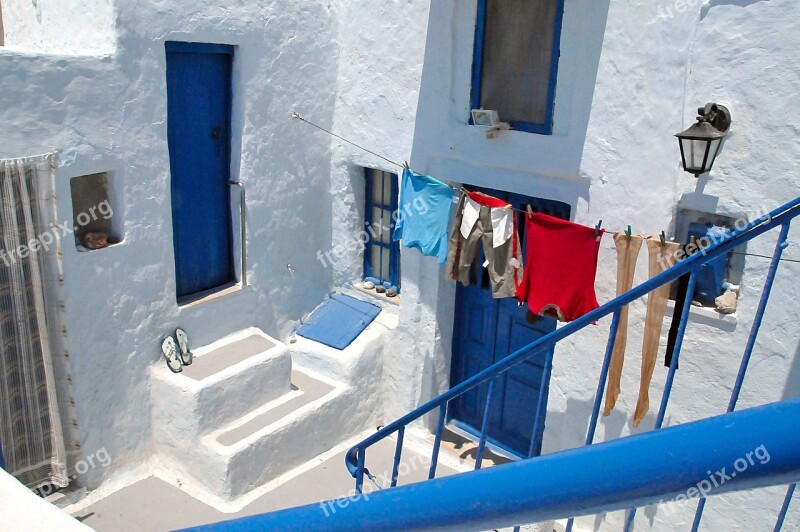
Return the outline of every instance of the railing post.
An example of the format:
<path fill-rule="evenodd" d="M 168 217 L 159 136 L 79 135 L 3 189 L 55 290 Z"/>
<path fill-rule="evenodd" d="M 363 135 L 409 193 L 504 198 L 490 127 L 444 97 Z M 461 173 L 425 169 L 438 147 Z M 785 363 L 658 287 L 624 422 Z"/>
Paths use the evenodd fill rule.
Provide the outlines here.
<path fill-rule="evenodd" d="M 490 412 L 492 399 L 496 382 L 499 376 L 497 376 L 490 381 L 482 424 L 482 426 L 479 443 L 476 455 L 475 469 L 477 470 L 481 468 L 484 450 L 485 450 Z"/>
<path fill-rule="evenodd" d="M 786 221 L 782 226 L 764 285 L 756 312 L 753 325 L 751 329 L 727 409 L 728 413 L 734 411 L 740 395 L 744 380 L 759 331 L 763 320 L 763 316 L 765 312 L 783 252 L 788 246 L 787 238 L 790 227 L 790 221 Z M 701 499 L 698 503 L 692 528 L 692 532 L 697 532 L 705 506 L 705 499 Z"/>
<path fill-rule="evenodd" d="M 614 312 L 612 319 L 610 334 L 602 366 L 591 417 L 586 439 L 585 445 L 592 445 L 599 417 L 599 413 L 603 396 L 614 346 L 616 341 L 621 314 L 621 308 Z"/>
<path fill-rule="evenodd" d="M 401 427 L 398 431 L 397 441 L 395 453 L 393 463 L 391 479 L 391 487 L 395 487 L 397 484 L 399 466 L 401 458 L 405 427 Z"/>
<path fill-rule="evenodd" d="M 691 270 L 684 306 L 681 310 L 681 315 L 673 353 L 668 374 L 657 417 L 654 430 L 658 430 L 662 427 L 674 380 L 675 373 L 677 368 L 684 336 L 688 323 L 689 315 L 694 292 L 696 288 L 698 265 Z M 628 532 L 632 531 L 637 509 L 632 507 L 627 514 L 624 530 Z"/>
<path fill-rule="evenodd" d="M 361 494 L 363 489 L 363 483 L 365 460 L 365 449 L 361 447 L 358 451 L 357 465 L 356 474 L 356 485 L 355 490 L 357 494 Z"/>
<path fill-rule="evenodd" d="M 786 496 L 777 520 L 775 525 L 774 532 L 780 532 L 782 529 L 786 515 L 796 488 L 796 484 L 791 484 L 788 489 Z"/>
<path fill-rule="evenodd" d="M 448 404 L 446 401 L 440 408 L 440 413 L 437 425 L 437 430 L 434 443 L 430 468 L 429 471 L 428 479 L 433 479 L 435 476 L 436 470 L 438 463 L 438 458 L 442 436 L 445 424 Z"/>
<path fill-rule="evenodd" d="M 779 237 L 765 283 L 745 350 L 729 404 L 726 412 L 731 412 L 734 410 L 739 397 L 745 376 L 763 318 L 783 251 L 788 245 L 787 239 L 790 226 L 788 221 L 782 225 Z"/>
<path fill-rule="evenodd" d="M 655 429 L 660 429 L 662 427 L 671 393 L 680 355 L 683 340 L 688 323 L 691 305 L 697 282 L 697 273 L 699 268 L 694 268 L 691 272 L 683 308 L 681 310 L 681 315 L 673 352 L 662 398 L 656 420 Z"/>
<path fill-rule="evenodd" d="M 612 319 L 609 337 L 600 375 L 591 417 L 587 434 L 585 445 L 592 445 L 599 417 L 599 412 L 602 400 L 614 346 L 616 340 L 622 308 L 614 312 Z M 570 517 L 567 523 L 566 532 L 571 532 L 574 524 L 574 518 Z"/>
<path fill-rule="evenodd" d="M 547 351 L 545 362 L 544 371 L 542 378 L 542 386 L 540 387 L 538 400 L 532 432 L 531 441 L 529 448 L 528 457 L 532 457 L 537 454 L 536 444 L 538 439 L 538 435 L 541 429 L 541 420 L 543 416 L 543 412 L 546 396 L 547 387 L 545 383 L 549 383 L 552 370 L 552 363 L 555 346 Z"/>

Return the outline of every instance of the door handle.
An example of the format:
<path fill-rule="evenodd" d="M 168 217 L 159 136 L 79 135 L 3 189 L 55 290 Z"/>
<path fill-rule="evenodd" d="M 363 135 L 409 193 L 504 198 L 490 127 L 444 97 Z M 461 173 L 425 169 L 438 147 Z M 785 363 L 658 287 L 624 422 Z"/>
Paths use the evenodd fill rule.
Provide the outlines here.
<path fill-rule="evenodd" d="M 214 128 L 213 127 L 212 133 L 211 135 L 213 140 L 217 141 L 220 140 L 221 134 L 221 128 L 222 127 L 218 126 Z"/>

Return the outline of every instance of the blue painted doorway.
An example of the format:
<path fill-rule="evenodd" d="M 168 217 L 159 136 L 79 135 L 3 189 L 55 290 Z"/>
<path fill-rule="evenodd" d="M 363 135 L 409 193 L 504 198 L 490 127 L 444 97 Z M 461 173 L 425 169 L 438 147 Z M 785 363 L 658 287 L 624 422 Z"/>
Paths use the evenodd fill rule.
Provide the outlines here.
<path fill-rule="evenodd" d="M 450 386 L 454 386 L 488 367 L 518 349 L 556 329 L 556 321 L 550 318 L 534 316 L 528 313 L 527 306 L 519 307 L 515 298 L 493 299 L 488 272 L 482 265 L 485 261 L 481 250 L 470 271 L 470 286 L 457 285 Z M 547 353 L 543 352 L 527 360 L 503 374 L 497 382 L 490 412 L 487 438 L 490 443 L 518 457 L 527 457 L 531 448 L 532 435 L 541 387 L 549 388 L 549 382 L 543 382 Z M 480 433 L 489 385 L 483 385 L 452 402 L 449 411 L 450 422 L 463 430 L 476 435 Z M 471 187 L 511 203 L 514 207 L 524 211 L 528 205 L 536 212 L 541 212 L 569 220 L 570 208 L 566 203 L 529 197 L 501 191 Z M 533 448 L 533 456 L 540 454 L 544 422 L 542 418 Z M 523 213 L 516 212 L 522 247 L 524 251 L 526 239 Z M 542 416 L 546 415 L 546 403 L 542 409 Z"/>
<path fill-rule="evenodd" d="M 174 259 L 175 257 L 177 296 L 179 301 L 234 282 L 230 203 L 230 129 L 232 46 L 200 43 L 166 42 L 166 55 L 168 144 L 170 160 Z"/>

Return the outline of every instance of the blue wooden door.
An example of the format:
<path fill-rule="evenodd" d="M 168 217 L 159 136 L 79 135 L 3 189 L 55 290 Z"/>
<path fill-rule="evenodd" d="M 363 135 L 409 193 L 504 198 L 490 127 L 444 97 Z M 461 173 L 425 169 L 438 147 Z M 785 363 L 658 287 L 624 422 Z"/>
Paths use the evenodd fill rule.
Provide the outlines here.
<path fill-rule="evenodd" d="M 493 300 L 487 270 L 481 266 L 484 261 L 482 250 L 470 271 L 470 286 L 457 286 L 451 377 L 451 385 L 454 386 L 518 349 L 556 329 L 556 320 L 533 316 L 513 298 Z M 547 353 L 543 352 L 518 365 L 502 375 L 497 382 L 490 412 L 487 435 L 490 442 L 518 456 L 527 456 L 531 448 L 532 434 L 541 389 L 550 385 L 543 381 Z M 483 419 L 488 383 L 452 402 L 450 410 L 450 421 L 469 432 L 479 433 Z M 482 189 L 481 191 L 507 201 L 520 210 L 524 210 L 529 204 L 534 210 L 569 219 L 569 206 L 563 203 L 526 197 L 499 191 Z M 540 419 L 539 432 L 534 439 L 533 454 L 540 454 L 544 419 Z M 517 213 L 522 250 L 526 249 L 523 214 Z M 546 403 L 541 410 L 544 417 L 546 411 Z M 545 388 L 544 401 L 548 397 Z"/>
<path fill-rule="evenodd" d="M 168 114 L 168 141 L 170 158 L 173 241 L 176 272 L 177 298 L 182 298 L 231 283 L 234 279 L 230 209 L 230 119 L 232 46 L 211 44 L 166 42 Z"/>

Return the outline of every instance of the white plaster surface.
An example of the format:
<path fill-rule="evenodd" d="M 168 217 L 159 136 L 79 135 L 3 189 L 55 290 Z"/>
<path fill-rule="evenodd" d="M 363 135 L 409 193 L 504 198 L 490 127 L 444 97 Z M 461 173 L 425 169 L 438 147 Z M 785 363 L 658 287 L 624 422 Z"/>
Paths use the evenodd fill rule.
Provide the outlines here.
<path fill-rule="evenodd" d="M 76 401 L 83 449 L 87 456 L 104 447 L 113 459 L 111 467 L 91 469 L 83 480 L 90 489 L 117 473 L 144 464 L 152 454 L 148 366 L 161 363 L 160 338 L 182 325 L 196 345 L 204 345 L 248 326 L 257 326 L 274 337 L 283 338 L 301 316 L 314 308 L 331 288 L 331 273 L 315 260 L 314 251 L 329 247 L 331 201 L 328 186 L 330 140 L 289 118 L 296 107 L 328 126 L 332 120 L 338 58 L 335 20 L 326 2 L 302 2 L 290 7 L 282 3 L 178 2 L 144 2 L 115 3 L 113 15 L 116 53 L 102 57 L 35 54 L 8 47 L 0 49 L 0 157 L 16 157 L 61 149 L 60 164 L 56 174 L 59 219 L 70 219 L 69 178 L 102 171 L 115 171 L 115 188 L 124 207 L 125 241 L 98 252 L 78 253 L 72 245 L 64 245 L 65 303 Z M 242 290 L 196 306 L 179 309 L 175 297 L 167 136 L 164 40 L 230 43 L 237 46 L 234 68 L 232 175 L 248 188 L 249 285 Z"/>
<path fill-rule="evenodd" d="M 397 162 L 409 160 L 415 170 L 447 180 L 496 188 L 568 202 L 576 222 L 618 229 L 631 224 L 635 232 L 671 235 L 677 206 L 751 218 L 795 197 L 800 189 L 797 97 L 800 4 L 795 1 L 566 0 L 553 136 L 510 131 L 488 141 L 481 130 L 467 125 L 476 0 L 285 2 L 159 1 L 115 2 L 111 22 L 113 51 L 101 57 L 77 56 L 71 45 L 39 55 L 10 46 L 0 50 L 0 157 L 14 157 L 59 148 L 62 152 L 57 177 L 59 217 L 70 217 L 69 177 L 112 170 L 123 211 L 126 240 L 112 248 L 84 254 L 64 245 L 65 295 L 74 383 L 84 453 L 106 448 L 114 464 L 91 470 L 84 479 L 89 487 L 150 462 L 155 449 L 150 412 L 150 365 L 160 363 L 159 340 L 180 324 L 200 346 L 252 325 L 281 340 L 335 287 L 359 278 L 363 258 L 353 242 L 363 225 L 363 166 L 398 171 L 390 164 L 290 118 L 292 110 Z M 179 310 L 175 298 L 166 132 L 165 39 L 235 44 L 232 175 L 247 187 L 248 287 L 217 299 Z M 358 422 L 389 422 L 449 387 L 455 288 L 433 259 L 403 248 L 401 303 L 396 306 L 397 323 L 371 342 L 361 363 L 296 346 L 297 362 L 343 383 L 368 385 L 347 399 L 347 413 L 365 416 Z M 766 272 L 767 260 L 747 256 L 737 314 L 723 319 L 701 312 L 693 313 L 667 418 L 669 426 L 724 412 Z M 744 407 L 800 395 L 797 264 L 783 263 L 739 404 Z M 548 406 L 545 453 L 580 445 L 584 439 L 609 323 L 607 319 L 557 347 Z M 692 123 L 695 109 L 708 101 L 722 102 L 733 111 L 733 128 L 711 176 L 699 180 L 681 171 L 675 134 Z M 599 424 L 596 442 L 652 429 L 655 405 L 638 432 L 631 425 L 640 372 L 639 356 L 646 301 L 631 304 L 628 350 L 618 408 Z M 713 498 L 706 507 L 705 529 L 769 530 L 782 500 L 783 488 Z M 669 505 L 640 511 L 636 530 L 686 530 L 694 508 Z M 597 297 L 603 303 L 615 295 L 616 261 L 610 237 L 601 245 Z M 580 529 L 619 530 L 624 516 L 617 513 L 578 520 Z M 771 255 L 775 234 L 749 244 L 747 252 Z M 651 392 L 653 406 L 659 399 L 667 372 L 658 365 Z M 785 529 L 800 528 L 800 509 L 795 501 Z M 316 255 L 339 247 L 333 264 L 323 264 Z M 646 255 L 641 253 L 635 281 L 646 279 Z M 794 230 L 786 257 L 800 259 Z"/>
<path fill-rule="evenodd" d="M 417 170 L 445 179 L 569 202 L 576 222 L 593 226 L 602 218 L 605 227 L 616 231 L 630 224 L 635 232 L 672 235 L 676 205 L 751 219 L 796 197 L 800 188 L 797 164 L 800 154 L 800 136 L 794 116 L 800 109 L 793 95 L 800 79 L 797 68 L 799 4 L 788 0 L 684 2 L 640 0 L 624 2 L 566 0 L 553 137 L 502 131 L 496 140 L 486 140 L 480 130 L 467 125 L 475 2 L 445 1 L 432 3 L 411 164 Z M 769 261 L 747 256 L 737 315 L 723 318 L 701 311 L 693 313 L 666 421 L 668 426 L 725 412 Z M 800 395 L 800 334 L 797 327 L 797 264 L 782 263 L 739 405 L 743 408 Z M 556 351 L 547 414 L 544 449 L 545 453 L 583 444 L 610 322 L 606 320 L 561 343 Z M 601 420 L 595 442 L 652 429 L 667 373 L 661 362 L 657 367 L 651 391 L 651 412 L 638 431 L 631 424 L 638 391 L 641 347 L 646 300 L 631 304 L 628 347 L 620 400 L 612 415 Z M 672 135 L 692 124 L 695 108 L 716 100 L 732 109 L 734 125 L 712 174 L 699 180 L 681 171 L 678 145 Z M 707 505 L 702 528 L 710 530 L 756 530 L 772 528 L 786 489 L 777 488 L 713 498 Z M 433 308 L 436 322 L 425 325 L 448 332 L 453 320 L 453 288 L 436 265 L 404 249 L 403 266 L 403 306 Z M 636 530 L 686 530 L 691 524 L 695 505 L 651 507 L 638 512 Z M 598 299 L 602 303 L 615 296 L 616 258 L 611 237 L 602 242 L 597 280 Z M 620 512 L 577 520 L 579 529 L 620 530 L 624 516 Z M 450 338 L 444 338 L 439 347 L 426 341 L 433 367 L 448 367 Z M 776 233 L 749 244 L 747 252 L 772 255 Z M 394 390 L 398 397 L 417 401 L 428 386 L 425 373 L 414 391 Z M 636 283 L 647 278 L 647 258 L 643 251 L 637 264 Z M 800 511 L 794 504 L 787 519 L 787 529 L 800 527 Z M 786 257 L 798 258 L 796 231 L 792 231 Z M 447 387 L 446 372 L 433 372 L 435 386 Z M 417 326 L 401 319 L 398 335 Z M 410 343 L 405 361 L 421 351 Z M 670 319 L 665 320 L 661 361 Z"/>
<path fill-rule="evenodd" d="M 186 484 L 193 485 L 209 499 L 217 501 L 234 500 L 327 451 L 370 425 L 379 407 L 380 372 L 386 319 L 379 316 L 372 326 L 343 351 L 334 350 L 305 339 L 301 353 L 296 354 L 299 361 L 324 359 L 326 355 L 310 358 L 315 351 L 326 353 L 329 359 L 339 357 L 346 361 L 337 372 L 323 365 L 324 374 L 299 363 L 291 375 L 293 357 L 283 344 L 254 328 L 249 328 L 197 349 L 197 357 L 190 370 L 223 351 L 229 351 L 241 344 L 242 339 L 258 335 L 268 341 L 269 349 L 199 381 L 172 373 L 161 364 L 152 370 L 151 393 L 153 436 L 159 459 Z"/>
<path fill-rule="evenodd" d="M 248 328 L 202 348 L 193 350 L 196 356 L 192 365 L 184 369 L 184 373 L 199 369 L 212 357 L 216 355 L 215 351 L 237 342 L 252 336 L 260 336 L 272 346 L 264 352 L 254 354 L 241 362 L 198 381 L 184 374 L 173 374 L 165 364 L 159 364 L 151 368 L 151 401 L 155 431 L 165 425 L 170 425 L 172 429 L 181 427 L 182 437 L 172 434 L 173 439 L 168 444 L 184 440 L 187 434 L 203 435 L 244 415 L 255 408 L 290 393 L 292 361 L 285 345 L 255 328 Z"/>
<path fill-rule="evenodd" d="M 40 498 L 0 468 L 0 497 L 3 507 L 0 519 L 0 527 L 4 530 L 24 531 L 53 530 L 68 532 L 88 532 L 92 529 L 82 524 L 64 512 Z"/>
<path fill-rule="evenodd" d="M 107 55 L 114 52 L 116 44 L 116 37 L 114 15 L 112 0 L 2 0 L 1 5 L 5 46 L 16 51 L 62 55 Z"/>

